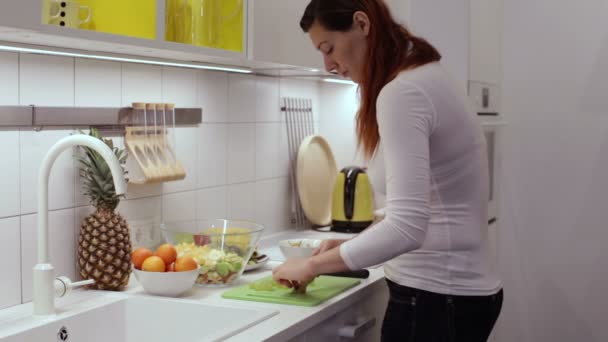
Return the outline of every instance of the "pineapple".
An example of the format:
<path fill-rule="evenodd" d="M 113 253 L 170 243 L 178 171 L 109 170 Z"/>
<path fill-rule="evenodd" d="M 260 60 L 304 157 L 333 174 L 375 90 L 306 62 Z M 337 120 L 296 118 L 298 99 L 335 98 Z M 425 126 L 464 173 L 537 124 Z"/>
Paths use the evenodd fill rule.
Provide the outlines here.
<path fill-rule="evenodd" d="M 81 225 L 78 242 L 78 255 L 77 268 L 80 275 L 83 279 L 93 279 L 96 283 L 89 288 L 104 290 L 120 290 L 127 285 L 131 270 L 131 246 L 129 229 L 126 221 L 115 210 L 119 203 L 121 197 L 116 194 L 110 168 L 97 152 L 87 147 L 82 147 L 85 156 L 80 159 L 80 175 L 85 180 L 83 185 L 85 192 L 96 211 L 84 219 Z M 111 140 L 102 138 L 96 129 L 91 129 L 90 135 L 104 141 L 113 151 L 123 168 L 127 157 L 125 150 L 114 147 Z"/>

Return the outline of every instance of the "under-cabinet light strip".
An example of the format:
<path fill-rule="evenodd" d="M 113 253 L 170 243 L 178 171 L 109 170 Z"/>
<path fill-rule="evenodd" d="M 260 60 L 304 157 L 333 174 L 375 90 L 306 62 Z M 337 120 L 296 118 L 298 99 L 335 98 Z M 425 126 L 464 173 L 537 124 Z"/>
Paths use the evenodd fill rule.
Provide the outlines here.
<path fill-rule="evenodd" d="M 335 83 L 351 85 L 356 85 L 355 83 L 349 80 L 332 78 L 323 78 L 322 81 L 331 83 Z"/>
<path fill-rule="evenodd" d="M 0 51 L 27 53 L 39 54 L 70 57 L 92 59 L 121 62 L 135 63 L 153 65 L 178 67 L 187 68 L 211 70 L 231 72 L 242 73 L 251 73 L 251 70 L 243 68 L 219 66 L 199 64 L 189 63 L 181 63 L 156 60 L 141 59 L 128 57 L 119 57 L 93 54 L 89 54 L 51 50 L 35 48 L 20 47 L 7 45 L 0 45 Z"/>

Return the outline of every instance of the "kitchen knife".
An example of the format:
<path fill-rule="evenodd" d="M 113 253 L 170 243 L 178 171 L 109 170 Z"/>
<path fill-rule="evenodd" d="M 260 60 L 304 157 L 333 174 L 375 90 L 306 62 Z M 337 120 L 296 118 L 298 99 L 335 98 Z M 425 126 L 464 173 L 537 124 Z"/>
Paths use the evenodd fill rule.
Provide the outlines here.
<path fill-rule="evenodd" d="M 356 278 L 363 279 L 367 279 L 370 273 L 367 269 L 364 269 L 360 270 L 348 271 L 331 273 L 325 274 L 321 274 L 323 275 L 341 277 Z"/>

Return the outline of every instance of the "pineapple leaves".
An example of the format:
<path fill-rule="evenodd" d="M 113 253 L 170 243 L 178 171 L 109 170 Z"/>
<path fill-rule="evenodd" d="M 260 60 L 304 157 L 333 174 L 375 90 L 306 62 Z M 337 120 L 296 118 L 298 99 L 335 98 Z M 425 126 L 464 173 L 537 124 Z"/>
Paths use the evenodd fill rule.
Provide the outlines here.
<path fill-rule="evenodd" d="M 108 165 L 98 152 L 90 148 L 82 146 L 83 157 L 79 158 L 80 170 L 79 174 L 83 179 L 83 192 L 89 199 L 91 204 L 98 208 L 109 209 L 114 210 L 118 205 L 122 195 L 116 195 L 112 174 Z M 124 166 L 127 160 L 127 154 L 124 149 L 120 149 L 114 145 L 112 140 L 103 138 L 97 129 L 91 128 L 89 135 L 102 141 L 111 149 L 122 167 L 124 175 L 128 174 Z"/>

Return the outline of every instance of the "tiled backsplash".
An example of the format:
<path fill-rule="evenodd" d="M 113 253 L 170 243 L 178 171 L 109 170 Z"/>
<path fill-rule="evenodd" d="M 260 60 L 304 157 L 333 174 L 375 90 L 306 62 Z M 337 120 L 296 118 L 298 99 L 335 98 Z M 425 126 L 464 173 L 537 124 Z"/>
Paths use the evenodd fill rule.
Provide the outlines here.
<path fill-rule="evenodd" d="M 319 108 L 319 86 L 316 82 L 132 64 L 36 55 L 0 53 L 0 105 L 93 106 L 128 106 L 133 102 L 173 102 L 182 107 L 203 107 L 203 122 L 200 126 L 177 128 L 177 154 L 187 170 L 187 178 L 183 181 L 147 186 L 129 186 L 127 197 L 117 209 L 128 221 L 141 242 L 151 238 L 148 232 L 138 228 L 156 225 L 162 221 L 225 217 L 254 220 L 266 225 L 266 234 L 289 228 L 290 195 L 286 129 L 279 107 L 281 96 L 312 97 L 314 107 Z M 45 127 L 40 133 L 30 129 L 0 129 L 0 189 L 0 239 L 5 247 L 0 250 L 0 265 L 3 272 L 0 288 L 0 309 L 31 300 L 31 270 L 36 260 L 36 195 L 38 170 L 44 155 L 58 139 L 78 131 L 80 127 L 57 128 Z M 58 274 L 75 277 L 75 243 L 81 220 L 93 210 L 83 195 L 73 151 L 62 153 L 53 167 L 50 179 L 50 240 L 51 260 Z M 118 145 L 123 145 L 122 138 L 113 138 Z"/>

